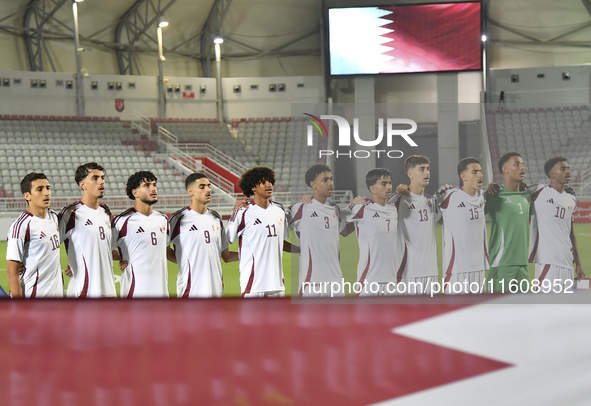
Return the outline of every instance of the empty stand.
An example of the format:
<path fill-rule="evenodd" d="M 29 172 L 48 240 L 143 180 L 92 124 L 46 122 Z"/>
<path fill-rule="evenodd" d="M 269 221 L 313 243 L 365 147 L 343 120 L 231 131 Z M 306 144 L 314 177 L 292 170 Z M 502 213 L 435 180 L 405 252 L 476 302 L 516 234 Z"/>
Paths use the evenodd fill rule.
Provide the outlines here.
<path fill-rule="evenodd" d="M 587 105 L 574 107 L 556 107 L 521 109 L 503 109 L 487 111 L 487 125 L 493 163 L 497 163 L 500 156 L 509 151 L 516 151 L 522 154 L 526 167 L 526 183 L 536 183 L 548 181 L 543 168 L 544 163 L 551 157 L 559 155 L 564 156 L 568 159 L 571 170 L 572 182 L 579 182 L 583 173 L 591 167 L 591 146 L 589 112 Z M 502 182 L 502 177 L 495 166 L 495 182 Z"/>

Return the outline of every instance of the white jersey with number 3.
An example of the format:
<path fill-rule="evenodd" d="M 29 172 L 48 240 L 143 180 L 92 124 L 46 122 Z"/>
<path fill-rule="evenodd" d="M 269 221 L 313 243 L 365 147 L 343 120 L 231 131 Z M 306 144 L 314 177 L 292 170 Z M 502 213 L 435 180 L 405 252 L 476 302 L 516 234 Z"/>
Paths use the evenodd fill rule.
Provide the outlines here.
<path fill-rule="evenodd" d="M 220 214 L 209 209 L 203 214 L 194 211 L 190 207 L 186 207 L 173 214 L 170 219 L 171 241 L 174 246 L 179 272 L 177 279 L 177 296 L 181 298 L 202 297 L 223 297 L 223 282 L 222 269 L 220 260 L 221 254 L 229 245 Z"/>
<path fill-rule="evenodd" d="M 322 203 L 315 199 L 309 204 L 301 202 L 296 203 L 290 207 L 292 222 L 291 226 L 294 230 L 300 245 L 299 286 L 300 294 L 304 294 L 301 288 L 304 282 L 312 283 L 327 282 L 341 282 L 343 276 L 340 265 L 339 235 L 347 223 L 345 215 L 336 204 L 328 201 Z"/>
<path fill-rule="evenodd" d="M 92 298 L 107 297 L 116 297 L 111 244 L 111 220 L 109 215 L 102 206 L 94 210 L 81 202 L 77 202 L 71 205 L 64 207 L 58 216 L 59 220 L 60 236 L 65 246 L 69 262 L 73 275 L 68 286 L 68 297 Z"/>
<path fill-rule="evenodd" d="M 170 243 L 169 236 L 168 219 L 164 214 L 155 210 L 148 216 L 142 214 L 131 208 L 113 219 L 113 249 L 119 249 L 121 260 L 128 261 L 127 267 L 122 274 L 120 296 L 129 298 L 136 297 L 168 297 L 168 278 L 166 250 Z"/>
<path fill-rule="evenodd" d="M 576 209 L 576 197 L 565 192 L 560 193 L 549 185 L 539 184 L 529 188 L 534 204 L 534 212 L 531 223 L 530 253 L 529 258 L 529 263 L 549 264 L 574 270 L 573 264 L 574 260 L 572 251 L 573 245 L 570 237 L 574 213 Z"/>
<path fill-rule="evenodd" d="M 483 271 L 489 269 L 486 224 L 484 212 L 485 199 L 482 190 L 478 190 L 474 196 L 469 195 L 460 188 L 454 188 L 446 191 L 440 206 L 443 217 L 443 271 L 447 282 L 453 273 L 454 274 L 477 271 Z"/>
<path fill-rule="evenodd" d="M 45 218 L 36 217 L 29 212 L 23 212 L 11 226 L 8 233 L 6 259 L 22 263 L 26 268 L 21 278 L 24 296 L 29 298 L 42 297 L 64 297 L 64 286 L 61 273 L 60 256 L 60 244 L 57 214 L 49 208 Z"/>
<path fill-rule="evenodd" d="M 239 238 L 239 255 L 240 285 L 243 296 L 250 293 L 269 292 L 275 292 L 284 291 L 283 268 L 282 262 L 283 254 L 283 241 L 289 238 L 288 220 L 283 206 L 271 201 L 266 209 L 255 204 L 250 200 L 247 208 L 242 207 L 233 213 L 227 227 L 227 234 L 230 244 Z"/>

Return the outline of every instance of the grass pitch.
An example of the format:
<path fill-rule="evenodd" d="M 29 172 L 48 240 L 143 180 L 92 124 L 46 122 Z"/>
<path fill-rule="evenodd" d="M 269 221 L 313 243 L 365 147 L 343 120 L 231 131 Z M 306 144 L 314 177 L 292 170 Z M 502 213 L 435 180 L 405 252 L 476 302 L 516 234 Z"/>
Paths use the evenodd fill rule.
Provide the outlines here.
<path fill-rule="evenodd" d="M 356 281 L 356 269 L 358 258 L 358 247 L 355 232 L 347 237 L 340 236 L 341 262 L 345 281 L 352 283 Z M 587 276 L 591 277 L 591 224 L 578 223 L 574 225 L 578 248 L 583 268 Z M 224 296 L 232 297 L 240 295 L 238 262 L 228 263 L 222 263 L 224 278 Z M 284 253 L 283 261 L 286 295 L 291 295 L 292 285 L 291 280 L 292 258 L 290 253 Z M 178 271 L 177 265 L 169 262 L 168 268 L 169 292 L 171 297 L 176 297 L 176 279 Z M 0 284 L 4 290 L 8 292 L 8 287 L 6 271 L 6 264 L 3 259 L 0 263 Z M 441 278 L 441 226 L 437 225 L 438 256 L 439 272 Z M 114 264 L 117 291 L 119 295 L 119 285 L 118 281 L 121 274 L 117 260 Z M 63 244 L 61 250 L 61 260 L 62 268 L 65 268 L 68 262 Z M 0 246 L 0 255 L 4 260 L 6 253 L 6 241 L 1 241 Z M 529 264 L 530 280 L 534 275 L 534 264 Z M 237 243 L 233 243 L 229 249 L 238 250 Z M 70 279 L 64 275 L 66 287 Z M 297 242 L 292 232 L 291 241 Z M 298 262 L 294 259 L 294 265 Z"/>

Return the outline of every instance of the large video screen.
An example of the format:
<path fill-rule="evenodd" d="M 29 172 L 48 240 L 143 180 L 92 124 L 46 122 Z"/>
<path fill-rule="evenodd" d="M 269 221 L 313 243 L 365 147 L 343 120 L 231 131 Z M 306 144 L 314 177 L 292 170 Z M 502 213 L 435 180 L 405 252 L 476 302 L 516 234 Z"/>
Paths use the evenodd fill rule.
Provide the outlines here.
<path fill-rule="evenodd" d="M 378 7 L 332 8 L 328 10 L 330 75 L 390 74 L 395 73 L 455 71 L 479 70 L 482 68 L 481 49 L 481 2 L 455 3 Z"/>

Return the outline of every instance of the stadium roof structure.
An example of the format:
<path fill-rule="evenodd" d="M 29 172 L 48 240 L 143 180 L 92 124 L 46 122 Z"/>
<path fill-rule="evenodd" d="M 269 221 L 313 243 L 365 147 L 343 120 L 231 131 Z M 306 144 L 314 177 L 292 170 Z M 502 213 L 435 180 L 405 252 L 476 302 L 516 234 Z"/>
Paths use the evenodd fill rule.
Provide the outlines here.
<path fill-rule="evenodd" d="M 135 55 L 144 52 L 157 53 L 155 29 L 163 13 L 172 24 L 167 28 L 164 44 L 166 54 L 189 58 L 201 62 L 203 76 L 211 76 L 209 61 L 214 58 L 213 39 L 217 34 L 225 38 L 223 59 L 261 59 L 280 56 L 321 55 L 321 34 L 320 10 L 325 6 L 361 4 L 360 0 L 199 0 L 87 0 L 80 4 L 80 25 L 81 47 L 107 49 L 116 53 L 116 71 L 112 74 L 142 74 Z M 588 0 L 483 0 L 488 11 L 487 30 L 491 46 L 514 47 L 528 50 L 537 49 L 541 52 L 569 53 L 580 52 L 590 47 L 589 35 L 591 31 L 591 6 Z M 60 71 L 59 55 L 52 51 L 54 41 L 72 41 L 74 36 L 71 0 L 0 0 L 0 37 L 10 35 L 21 37 L 26 44 L 28 68 L 33 71 Z M 404 4 L 410 1 L 377 0 L 371 3 Z M 430 0 L 412 3 L 434 2 Z"/>

